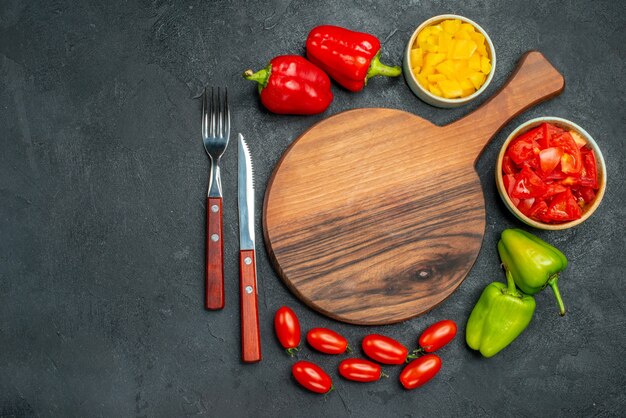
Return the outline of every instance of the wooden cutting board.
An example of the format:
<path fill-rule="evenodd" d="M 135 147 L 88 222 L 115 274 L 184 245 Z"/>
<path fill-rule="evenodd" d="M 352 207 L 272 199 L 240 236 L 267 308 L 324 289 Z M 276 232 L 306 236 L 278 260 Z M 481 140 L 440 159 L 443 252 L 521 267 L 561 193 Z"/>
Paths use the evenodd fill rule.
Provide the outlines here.
<path fill-rule="evenodd" d="M 276 166 L 266 191 L 264 206 L 264 225 L 265 243 L 276 270 L 289 288 L 310 307 L 334 319 L 355 324 L 374 325 L 396 323 L 424 313 L 443 301 L 461 284 L 477 258 L 483 238 L 485 223 L 485 204 L 475 162 L 486 144 L 510 120 L 528 108 L 561 92 L 565 86 L 563 76 L 538 52 L 530 52 L 523 56 L 516 71 L 502 89 L 474 112 L 451 124 L 440 127 L 412 114 L 398 110 L 378 108 L 356 109 L 334 115 L 314 125 L 293 142 Z"/>

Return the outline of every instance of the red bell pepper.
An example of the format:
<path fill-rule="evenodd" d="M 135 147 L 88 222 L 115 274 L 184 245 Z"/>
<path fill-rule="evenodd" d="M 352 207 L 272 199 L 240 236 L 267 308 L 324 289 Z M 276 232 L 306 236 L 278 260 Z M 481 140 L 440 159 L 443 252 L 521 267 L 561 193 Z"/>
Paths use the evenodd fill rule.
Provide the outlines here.
<path fill-rule="evenodd" d="M 377 75 L 393 77 L 399 76 L 403 70 L 398 66 L 391 67 L 381 63 L 379 59 L 381 46 L 379 40 L 371 34 L 353 31 L 340 27 L 328 25 L 316 26 L 309 34 L 306 43 L 307 58 L 326 72 L 335 81 L 347 89 L 354 92 L 362 90 L 369 79 Z"/>
<path fill-rule="evenodd" d="M 251 70 L 247 70 L 243 75 L 246 80 L 257 81 L 262 104 L 271 112 L 281 114 L 300 114 L 305 115 L 321 113 L 327 109 L 333 99 L 329 77 L 319 68 L 301 56 L 293 55 L 286 55 L 273 58 L 267 67 L 255 73 Z"/>

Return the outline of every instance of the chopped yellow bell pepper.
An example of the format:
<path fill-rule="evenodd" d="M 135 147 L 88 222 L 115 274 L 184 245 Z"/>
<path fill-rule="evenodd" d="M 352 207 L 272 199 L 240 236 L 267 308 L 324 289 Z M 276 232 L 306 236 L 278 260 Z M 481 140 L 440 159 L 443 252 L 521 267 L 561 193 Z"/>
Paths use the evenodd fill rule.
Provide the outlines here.
<path fill-rule="evenodd" d="M 423 64 L 423 53 L 421 48 L 415 48 L 417 49 L 412 49 L 410 53 L 410 61 L 413 67 L 414 66 L 422 66 Z"/>
<path fill-rule="evenodd" d="M 454 40 L 452 43 L 451 52 L 448 54 L 450 59 L 461 60 L 468 60 L 474 52 L 476 50 L 477 46 L 475 42 L 471 40 Z"/>
<path fill-rule="evenodd" d="M 449 19 L 442 22 L 441 23 L 441 27 L 442 25 L 444 31 L 451 35 L 455 34 L 458 31 L 460 27 L 462 22 L 458 19 Z"/>
<path fill-rule="evenodd" d="M 481 87 L 484 82 L 486 78 L 485 74 L 484 74 L 480 72 L 474 72 L 469 75 L 469 79 L 477 90 Z"/>
<path fill-rule="evenodd" d="M 451 99 L 453 98 L 457 98 L 461 97 L 462 93 L 462 89 L 459 83 L 455 80 L 441 80 L 436 83 L 443 93 L 443 97 Z"/>
<path fill-rule="evenodd" d="M 446 60 L 436 66 L 436 70 L 443 75 L 444 75 L 448 78 L 454 78 L 455 72 L 454 62 L 451 60 Z"/>
<path fill-rule="evenodd" d="M 424 58 L 424 66 L 434 67 L 445 60 L 446 56 L 446 54 L 440 53 L 427 53 Z"/>
<path fill-rule="evenodd" d="M 457 19 L 447 19 L 436 24 L 425 27 L 418 34 L 410 52 L 409 59 L 411 70 L 420 85 L 435 95 L 447 98 L 457 98 L 469 96 L 479 89 L 485 82 L 492 69 L 491 59 L 489 55 L 487 42 L 485 36 L 472 25 Z"/>
<path fill-rule="evenodd" d="M 481 71 L 485 74 L 489 74 L 491 70 L 491 65 L 490 60 L 486 57 L 481 57 Z"/>

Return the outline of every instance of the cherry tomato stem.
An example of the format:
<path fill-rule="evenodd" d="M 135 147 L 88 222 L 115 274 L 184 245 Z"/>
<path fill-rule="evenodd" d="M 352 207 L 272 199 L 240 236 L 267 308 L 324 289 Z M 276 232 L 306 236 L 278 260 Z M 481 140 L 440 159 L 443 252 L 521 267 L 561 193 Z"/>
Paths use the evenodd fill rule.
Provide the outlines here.
<path fill-rule="evenodd" d="M 424 354 L 421 352 L 418 353 L 416 352 L 415 351 L 410 354 L 408 354 L 406 358 L 405 363 L 409 363 L 410 361 L 420 357 L 421 354 Z"/>
<path fill-rule="evenodd" d="M 286 353 L 291 357 L 294 357 L 301 349 L 300 347 L 297 347 L 293 348 L 289 348 L 285 349 Z"/>

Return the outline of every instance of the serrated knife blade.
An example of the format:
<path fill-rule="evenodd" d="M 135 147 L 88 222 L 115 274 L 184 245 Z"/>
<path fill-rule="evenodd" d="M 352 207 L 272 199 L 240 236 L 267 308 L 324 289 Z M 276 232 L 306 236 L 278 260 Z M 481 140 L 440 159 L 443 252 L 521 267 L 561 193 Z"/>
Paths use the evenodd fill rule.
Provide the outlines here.
<path fill-rule="evenodd" d="M 254 212 L 255 210 L 254 199 L 254 185 L 252 161 L 250 152 L 242 134 L 238 135 L 238 195 L 239 217 L 240 239 L 240 250 L 255 250 Z"/>

